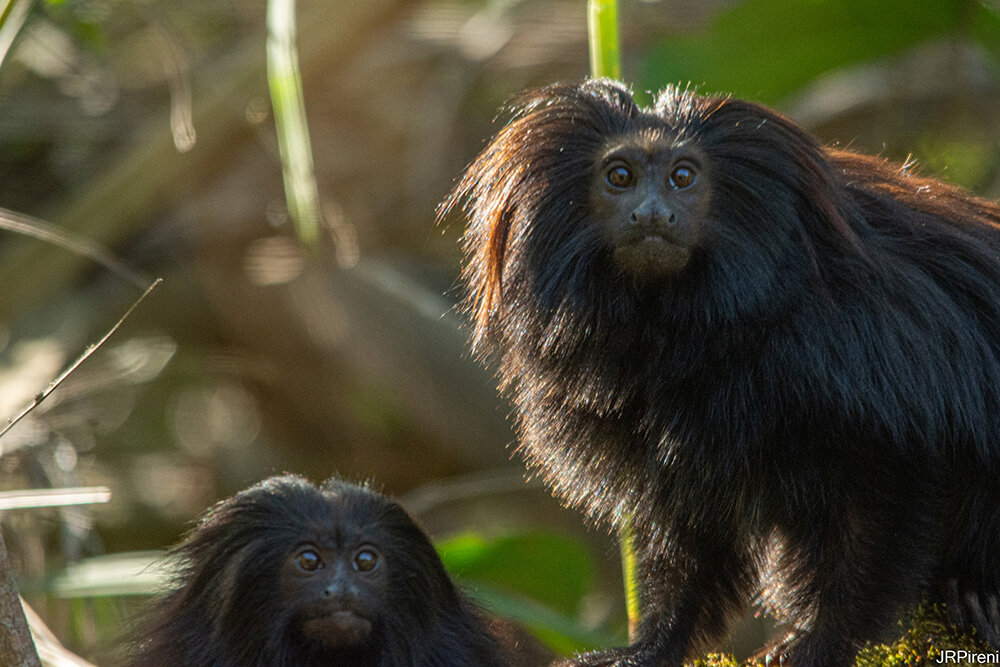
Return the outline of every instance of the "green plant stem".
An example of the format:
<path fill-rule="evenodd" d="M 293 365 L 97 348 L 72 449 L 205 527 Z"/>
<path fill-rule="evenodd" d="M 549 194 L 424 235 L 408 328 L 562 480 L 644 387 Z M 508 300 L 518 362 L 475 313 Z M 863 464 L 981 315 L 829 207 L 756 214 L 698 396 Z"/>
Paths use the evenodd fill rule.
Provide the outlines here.
<path fill-rule="evenodd" d="M 629 639 L 635 641 L 641 616 L 638 583 L 638 570 L 634 542 L 634 533 L 631 518 L 627 518 L 624 524 L 619 527 L 618 532 L 621 554 L 623 582 L 624 586 Z"/>
<path fill-rule="evenodd" d="M 598 78 L 603 77 L 621 79 L 621 68 L 618 33 L 617 0 L 588 0 L 588 26 L 590 46 L 590 60 L 591 76 Z M 641 617 L 638 590 L 638 571 L 634 543 L 633 525 L 630 517 L 625 517 L 618 530 L 620 544 L 626 605 L 630 639 L 634 640 Z"/>
<path fill-rule="evenodd" d="M 596 78 L 605 77 L 617 79 L 621 79 L 621 68 L 618 37 L 617 0 L 588 0 L 588 27 L 590 42 L 590 62 L 591 76 Z"/>
<path fill-rule="evenodd" d="M 321 218 L 318 192 L 304 103 L 296 43 L 295 0 L 269 0 L 267 8 L 267 65 L 268 81 L 282 162 L 285 191 L 288 208 L 300 240 L 305 246 L 314 247 L 318 244 Z"/>

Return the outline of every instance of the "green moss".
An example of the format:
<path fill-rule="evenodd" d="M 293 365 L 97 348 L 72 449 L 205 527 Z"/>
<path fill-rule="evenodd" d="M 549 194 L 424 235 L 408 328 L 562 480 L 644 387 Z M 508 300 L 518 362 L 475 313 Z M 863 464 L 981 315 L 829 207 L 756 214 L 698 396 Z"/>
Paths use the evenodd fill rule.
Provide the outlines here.
<path fill-rule="evenodd" d="M 694 667 L 739 667 L 739 664 L 732 656 L 712 653 L 707 655 L 704 659 L 695 660 L 691 665 Z"/>
<path fill-rule="evenodd" d="M 967 650 L 980 653 L 991 652 L 989 648 L 975 638 L 961 633 L 948 619 L 941 605 L 926 605 L 917 609 L 909 619 L 901 622 L 904 632 L 903 636 L 894 643 L 888 644 L 870 645 L 860 652 L 855 663 L 856 667 L 889 667 L 906 666 L 911 667 L 936 664 L 936 660 L 942 649 Z"/>
<path fill-rule="evenodd" d="M 936 665 L 939 654 L 943 649 L 966 650 L 975 653 L 991 653 L 992 649 L 973 636 L 962 634 L 948 619 L 943 607 L 939 605 L 923 605 L 900 623 L 903 633 L 897 641 L 884 644 L 870 644 L 860 651 L 855 662 L 855 667 L 920 667 Z M 693 661 L 690 667 L 737 667 L 755 665 L 753 661 L 739 663 L 731 656 L 709 653 L 705 658 Z"/>

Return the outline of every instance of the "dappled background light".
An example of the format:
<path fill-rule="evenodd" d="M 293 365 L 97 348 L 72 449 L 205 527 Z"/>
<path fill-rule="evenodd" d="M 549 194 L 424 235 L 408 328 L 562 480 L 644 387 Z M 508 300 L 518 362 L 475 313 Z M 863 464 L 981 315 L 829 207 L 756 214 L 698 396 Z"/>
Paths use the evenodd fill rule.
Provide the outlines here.
<path fill-rule="evenodd" d="M 539 534 L 571 540 L 584 553 L 572 575 L 578 597 L 554 601 L 578 628 L 620 638 L 625 626 L 615 540 L 557 505 L 516 459 L 509 405 L 497 397 L 495 380 L 468 351 L 457 280 L 462 219 L 456 215 L 435 227 L 435 208 L 492 131 L 499 107 L 523 88 L 583 78 L 589 69 L 585 4 L 576 0 L 440 0 L 300 1 L 298 50 L 324 229 L 319 249 L 302 248 L 290 222 L 264 65 L 264 4 L 234 0 L 38 1 L 0 70 L 0 207 L 105 247 L 131 271 L 126 278 L 88 256 L 14 233 L 19 218 L 0 216 L 0 326 L 0 416 L 13 416 L 117 320 L 154 276 L 165 279 L 120 330 L 43 403 L 0 440 L 0 490 L 106 486 L 111 502 L 60 509 L 14 510 L 3 514 L 4 534 L 30 600 L 65 641 L 90 658 L 108 659 L 115 632 L 129 616 L 134 589 L 91 598 L 70 576 L 91 557 L 161 548 L 175 541 L 209 505 L 268 475 L 290 470 L 318 481 L 336 473 L 402 498 L 435 537 Z M 621 2 L 623 69 L 640 96 L 669 83 L 690 82 L 705 92 L 726 91 L 776 105 L 828 142 L 905 161 L 990 197 L 1000 196 L 1000 22 L 991 3 L 829 0 L 754 2 L 661 0 Z M 864 3 L 888 14 L 882 21 L 851 9 Z M 546 594 L 543 582 L 520 582 L 529 593 Z M 134 560 L 111 561 L 94 570 L 104 574 Z"/>

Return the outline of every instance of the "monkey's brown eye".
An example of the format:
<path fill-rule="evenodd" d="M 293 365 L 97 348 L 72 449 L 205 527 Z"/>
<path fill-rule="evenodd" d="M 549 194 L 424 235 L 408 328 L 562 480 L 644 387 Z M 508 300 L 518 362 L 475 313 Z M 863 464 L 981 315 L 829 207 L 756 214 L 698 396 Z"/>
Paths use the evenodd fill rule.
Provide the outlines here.
<path fill-rule="evenodd" d="M 367 548 L 363 548 L 355 554 L 353 564 L 355 569 L 361 572 L 370 572 L 376 569 L 379 563 L 379 556 L 374 550 Z"/>
<path fill-rule="evenodd" d="M 678 166 L 670 173 L 670 182 L 672 186 L 678 189 L 684 189 L 691 186 L 695 180 L 695 171 L 689 167 L 683 166 Z"/>
<path fill-rule="evenodd" d="M 323 562 L 319 555 L 313 550 L 306 549 L 295 555 L 295 565 L 301 570 L 307 572 L 312 572 L 323 567 Z"/>
<path fill-rule="evenodd" d="M 613 187 L 617 189 L 625 189 L 631 187 L 635 181 L 635 177 L 631 170 L 623 166 L 619 165 L 611 168 L 607 173 L 606 178 L 608 183 Z"/>

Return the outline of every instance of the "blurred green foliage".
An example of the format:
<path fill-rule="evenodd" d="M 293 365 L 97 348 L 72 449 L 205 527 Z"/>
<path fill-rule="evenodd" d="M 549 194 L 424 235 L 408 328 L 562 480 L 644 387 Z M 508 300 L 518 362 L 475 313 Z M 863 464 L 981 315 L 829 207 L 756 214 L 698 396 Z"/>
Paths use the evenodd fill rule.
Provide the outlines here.
<path fill-rule="evenodd" d="M 1000 18 L 995 10 L 976 0 L 880 0 L 746 0 L 719 14 L 703 32 L 659 42 L 644 59 L 639 78 L 640 88 L 656 90 L 669 83 L 692 84 L 710 92 L 724 92 L 770 104 L 777 103 L 816 78 L 835 69 L 882 58 L 937 39 L 965 34 L 994 54 L 1000 53 Z"/>
<path fill-rule="evenodd" d="M 572 538 L 537 532 L 487 538 L 475 533 L 466 533 L 441 542 L 437 546 L 444 563 L 471 595 L 492 611 L 519 623 L 555 651 L 566 654 L 624 642 L 624 636 L 585 626 L 579 619 L 586 596 L 592 592 L 595 567 L 592 556 L 582 543 Z"/>
<path fill-rule="evenodd" d="M 923 45 L 953 38 L 967 39 L 995 57 L 1000 54 L 1000 21 L 995 4 L 969 0 L 748 0 L 731 4 L 698 32 L 658 40 L 644 53 L 634 54 L 640 65 L 635 88 L 656 90 L 669 83 L 690 83 L 708 92 L 724 92 L 773 104 L 779 103 L 831 72 L 892 57 Z M 511 618 L 526 627 L 550 647 L 562 654 L 625 642 L 623 617 L 612 612 L 595 624 L 584 613 L 595 585 L 594 556 L 580 540 L 526 529 L 523 533 L 489 537 L 472 531 L 438 543 L 443 560 L 465 589 L 492 612 Z M 54 596 L 72 600 L 68 614 L 72 634 L 84 645 L 94 646 L 93 635 L 118 638 L 133 596 L 152 594 L 163 586 L 162 574 L 152 566 L 160 555 L 124 555 L 78 562 L 42 586 Z M 999 166 L 995 145 L 929 132 L 925 142 L 913 146 L 929 170 L 964 184 L 987 183 Z M 974 641 L 956 636 L 937 609 L 918 611 L 899 643 L 869 647 L 859 657 L 858 666 L 921 664 L 931 658 L 934 646 L 974 648 Z M 47 0 L 38 7 L 84 46 L 97 53 L 109 48 L 106 26 L 113 21 L 139 20 L 116 10 L 114 0 Z M 388 431 L 406 430 L 390 399 L 373 393 L 348 397 L 365 416 L 368 429 Z M 718 656 L 695 665 L 736 664 Z M 204 22 L 203 31 L 210 32 L 212 22 Z M 619 18 L 628 23 L 627 9 Z"/>
<path fill-rule="evenodd" d="M 481 582 L 503 591 L 535 599 L 564 614 L 578 614 L 583 599 L 593 582 L 595 567 L 592 558 L 584 545 L 571 538 L 536 532 L 492 538 L 469 532 L 438 543 L 439 552 L 447 569 L 458 577 L 468 582 Z"/>

